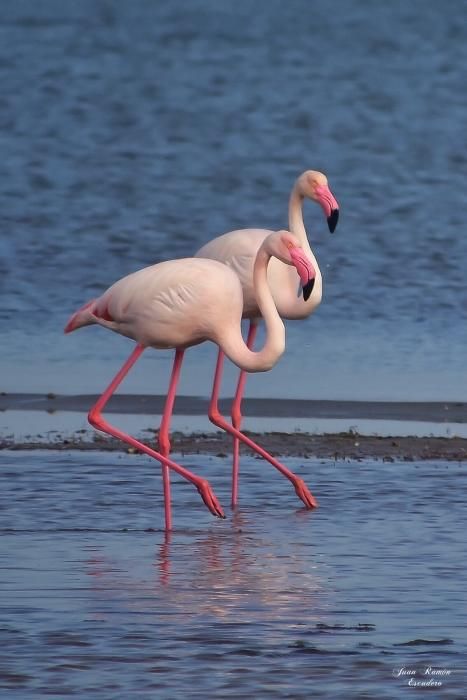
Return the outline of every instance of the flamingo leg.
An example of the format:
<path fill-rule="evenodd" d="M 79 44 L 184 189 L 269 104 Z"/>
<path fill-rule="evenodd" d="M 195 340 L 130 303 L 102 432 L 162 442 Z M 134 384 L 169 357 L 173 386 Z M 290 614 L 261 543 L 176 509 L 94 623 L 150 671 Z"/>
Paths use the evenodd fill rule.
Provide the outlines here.
<path fill-rule="evenodd" d="M 241 404 L 243 397 L 247 375 L 247 371 L 241 370 L 239 375 L 236 392 L 234 398 L 231 409 L 231 414 L 232 424 L 234 428 L 240 431 L 242 419 Z M 231 503 L 232 507 L 236 507 L 238 500 L 238 487 L 239 465 L 240 439 L 235 435 L 233 438 L 233 454 L 232 477 L 232 498 Z M 256 322 L 252 320 L 250 322 L 246 344 L 251 351 L 253 348 L 258 326 Z"/>
<path fill-rule="evenodd" d="M 230 424 L 225 419 L 221 414 L 218 407 L 218 398 L 224 358 L 224 354 L 220 351 L 218 355 L 212 392 L 208 415 L 211 422 L 246 444 L 249 448 L 265 459 L 280 472 L 284 476 L 290 480 L 294 487 L 297 495 L 303 502 L 307 508 L 313 508 L 318 506 L 317 501 L 311 493 L 303 480 L 287 468 L 260 446 Z"/>
<path fill-rule="evenodd" d="M 196 486 L 205 504 L 212 514 L 218 517 L 225 517 L 222 509 L 207 480 L 200 477 L 126 433 L 108 423 L 102 416 L 102 411 L 113 394 L 145 349 L 138 344 L 120 370 L 89 412 L 88 419 L 92 426 L 119 439 L 160 462 L 176 472 Z"/>
<path fill-rule="evenodd" d="M 158 445 L 160 453 L 163 457 L 168 458 L 170 453 L 171 446 L 169 434 L 170 425 L 176 393 L 179 378 L 184 355 L 184 350 L 176 349 L 170 381 L 163 413 L 158 435 Z M 170 480 L 169 468 L 164 461 L 161 465 L 162 470 L 164 497 L 166 530 L 172 530 L 171 505 Z"/>

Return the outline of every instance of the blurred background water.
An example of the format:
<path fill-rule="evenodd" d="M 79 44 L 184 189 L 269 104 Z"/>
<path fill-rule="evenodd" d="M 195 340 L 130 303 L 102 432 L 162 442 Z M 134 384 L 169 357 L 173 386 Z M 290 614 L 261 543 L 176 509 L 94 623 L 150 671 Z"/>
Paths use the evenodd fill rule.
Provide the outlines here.
<path fill-rule="evenodd" d="M 324 301 L 308 321 L 288 324 L 288 351 L 268 378 L 256 375 L 249 384 L 250 395 L 367 399 L 465 399 L 467 384 L 463 365 L 467 335 L 465 188 L 467 169 L 467 29 L 465 1 L 443 3 L 346 0 L 235 1 L 195 0 L 171 2 L 121 1 L 4 0 L 0 20 L 0 253 L 2 391 L 95 391 L 102 388 L 130 351 L 129 342 L 95 327 L 65 338 L 61 331 L 71 311 L 129 272 L 162 259 L 188 256 L 211 237 L 238 227 L 286 227 L 288 195 L 296 177 L 306 168 L 325 170 L 342 210 L 338 231 L 330 237 L 318 206 L 305 205 L 305 221 L 324 276 Z M 171 353 L 148 353 L 124 390 L 164 392 Z M 208 344 L 189 352 L 181 392 L 207 395 L 215 354 Z M 224 392 L 231 393 L 228 377 Z"/>

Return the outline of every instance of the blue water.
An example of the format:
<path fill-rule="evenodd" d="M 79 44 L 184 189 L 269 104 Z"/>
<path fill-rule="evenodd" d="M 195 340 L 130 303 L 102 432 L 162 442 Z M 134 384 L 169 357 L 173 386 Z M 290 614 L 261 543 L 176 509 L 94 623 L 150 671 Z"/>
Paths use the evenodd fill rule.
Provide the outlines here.
<path fill-rule="evenodd" d="M 98 391 L 131 350 L 128 341 L 93 327 L 66 338 L 60 333 L 71 311 L 121 276 L 158 260 L 189 255 L 210 238 L 233 228 L 259 226 L 276 229 L 287 225 L 287 196 L 296 177 L 307 167 L 325 171 L 342 210 L 337 234 L 329 236 L 320 209 L 308 203 L 305 209 L 306 225 L 324 276 L 324 301 L 308 321 L 288 325 L 288 350 L 271 375 L 251 378 L 250 395 L 358 399 L 465 399 L 467 384 L 463 364 L 467 333 L 467 304 L 465 292 L 466 114 L 467 21 L 464 0 L 443 3 L 340 0 L 305 0 L 221 3 L 216 0 L 187 0 L 174 3 L 32 0 L 3 2 L 0 20 L 0 197 L 1 389 L 11 391 Z M 190 352 L 181 388 L 185 393 L 208 394 L 215 352 L 206 345 Z M 171 354 L 153 353 L 124 387 L 130 391 L 164 391 Z M 231 372 L 223 392 L 231 394 Z"/>
<path fill-rule="evenodd" d="M 465 2 L 326 0 L 107 2 L 103 0 L 3 0 L 0 15 L 0 391 L 95 392 L 104 387 L 130 351 L 130 341 L 93 327 L 65 337 L 61 332 L 71 311 L 121 276 L 155 261 L 191 254 L 212 237 L 237 227 L 286 227 L 288 195 L 296 177 L 308 167 L 325 171 L 342 210 L 338 230 L 330 237 L 319 207 L 305 205 L 305 222 L 324 277 L 324 300 L 308 321 L 288 325 L 288 351 L 271 373 L 249 378 L 249 395 L 331 399 L 466 400 L 467 297 L 465 293 L 467 141 L 467 27 Z M 226 521 L 213 520 L 194 489 L 174 478 L 174 534 L 164 537 L 159 467 L 140 455 L 2 452 L 0 475 L 0 696 L 14 700 L 78 697 L 95 700 L 174 698 L 407 698 L 415 692 L 400 669 L 414 670 L 421 681 L 428 666 L 448 672 L 432 697 L 463 699 L 467 687 L 465 471 L 458 464 L 286 460 L 309 484 L 321 504 L 317 512 L 303 512 L 290 486 L 261 461 L 242 455 L 241 506 L 235 514 L 228 509 L 228 459 L 200 456 L 178 457 L 184 465 L 207 477 L 227 511 Z M 124 391 L 164 393 L 171 353 L 147 352 L 125 384 Z M 216 351 L 207 344 L 188 352 L 180 389 L 184 394 L 208 394 Z M 228 369 L 223 393 L 232 392 L 234 372 Z"/>
<path fill-rule="evenodd" d="M 463 699 L 467 677 L 465 506 L 466 471 L 451 463 L 388 463 L 290 459 L 286 463 L 306 480 L 321 503 L 317 512 L 304 511 L 290 484 L 262 461 L 243 456 L 239 509 L 232 514 L 229 503 L 229 459 L 203 456 L 176 457 L 188 468 L 207 477 L 226 510 L 226 521 L 212 518 L 193 486 L 173 478 L 174 530 L 170 538 L 164 537 L 160 473 L 154 462 L 140 455 L 36 452 L 2 452 L 2 487 L 0 491 L 0 646 L 0 695 L 11 700 L 78 697 L 105 700 L 169 698 L 385 698 L 396 700 L 410 697 L 409 677 L 398 676 L 399 669 L 415 670 L 419 681 L 437 677 L 424 673 L 428 667 L 449 671 L 432 697 Z"/>

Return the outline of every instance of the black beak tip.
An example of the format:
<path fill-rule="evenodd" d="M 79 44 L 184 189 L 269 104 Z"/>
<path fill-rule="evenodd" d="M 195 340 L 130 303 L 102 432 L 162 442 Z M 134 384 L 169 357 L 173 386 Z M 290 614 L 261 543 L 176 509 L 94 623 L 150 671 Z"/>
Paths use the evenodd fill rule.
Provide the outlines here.
<path fill-rule="evenodd" d="M 302 290 L 304 302 L 308 300 L 313 290 L 315 282 L 315 278 L 311 279 L 304 285 Z"/>
<path fill-rule="evenodd" d="M 338 221 L 339 217 L 339 210 L 337 209 L 333 209 L 330 216 L 327 219 L 329 230 L 332 234 L 334 232 L 337 226 Z"/>

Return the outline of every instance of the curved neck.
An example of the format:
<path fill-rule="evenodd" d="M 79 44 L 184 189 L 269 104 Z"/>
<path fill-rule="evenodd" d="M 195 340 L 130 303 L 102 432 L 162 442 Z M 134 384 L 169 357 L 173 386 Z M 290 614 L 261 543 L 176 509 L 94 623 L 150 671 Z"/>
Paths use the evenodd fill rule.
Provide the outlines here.
<path fill-rule="evenodd" d="M 263 245 L 259 250 L 255 261 L 253 276 L 254 286 L 257 302 L 266 327 L 266 338 L 263 348 L 256 352 L 249 349 L 243 340 L 240 326 L 230 329 L 229 333 L 224 335 L 219 344 L 226 355 L 241 369 L 251 372 L 267 371 L 273 367 L 285 350 L 285 327 L 279 315 L 267 282 L 267 267 L 272 254 Z"/>
<path fill-rule="evenodd" d="M 308 245 L 307 235 L 303 219 L 303 200 L 304 198 L 300 190 L 299 182 L 297 181 L 292 190 L 289 201 L 289 228 L 291 232 L 295 234 L 303 246 Z"/>
<path fill-rule="evenodd" d="M 302 246 L 314 263 L 317 276 L 319 273 L 319 269 L 317 261 L 309 243 L 303 219 L 303 208 L 304 196 L 301 189 L 299 180 L 297 180 L 292 190 L 289 201 L 289 230 L 297 236 Z"/>

